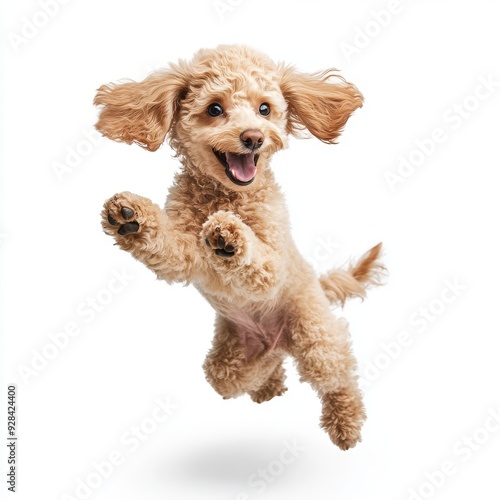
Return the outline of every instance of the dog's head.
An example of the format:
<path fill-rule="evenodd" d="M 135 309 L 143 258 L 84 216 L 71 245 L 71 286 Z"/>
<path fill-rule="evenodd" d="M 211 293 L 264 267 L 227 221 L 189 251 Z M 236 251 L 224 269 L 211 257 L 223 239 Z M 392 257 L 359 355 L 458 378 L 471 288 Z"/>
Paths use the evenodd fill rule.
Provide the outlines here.
<path fill-rule="evenodd" d="M 244 46 L 222 46 L 216 49 L 199 51 L 191 62 L 179 62 L 162 71 L 157 71 L 141 82 L 130 82 L 102 86 L 97 93 L 94 104 L 103 106 L 96 128 L 107 137 L 130 144 L 134 142 L 151 151 L 158 149 L 168 135 L 171 145 L 186 165 L 193 169 L 198 169 L 231 189 L 238 190 L 248 189 L 258 184 L 259 170 L 266 168 L 270 155 L 287 146 L 287 135 L 301 136 L 305 129 L 324 142 L 334 143 L 352 112 L 362 105 L 363 98 L 358 89 L 331 70 L 315 74 L 303 74 L 290 67 L 274 63 L 264 55 Z"/>

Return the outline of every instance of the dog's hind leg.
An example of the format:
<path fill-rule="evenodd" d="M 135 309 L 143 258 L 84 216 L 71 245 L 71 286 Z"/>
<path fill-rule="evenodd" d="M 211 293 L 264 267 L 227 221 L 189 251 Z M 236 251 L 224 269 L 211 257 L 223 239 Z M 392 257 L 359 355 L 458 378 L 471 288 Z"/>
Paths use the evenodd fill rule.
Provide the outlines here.
<path fill-rule="evenodd" d="M 284 393 L 286 389 L 284 385 L 284 371 L 282 367 L 283 354 L 277 351 L 263 352 L 256 356 L 248 353 L 248 348 L 241 342 L 241 338 L 237 332 L 237 327 L 221 316 L 217 316 L 216 329 L 212 347 L 207 356 L 203 366 L 207 380 L 218 393 L 226 399 L 237 397 L 245 393 L 249 393 L 254 401 L 261 402 L 268 400 L 275 396 Z"/>
<path fill-rule="evenodd" d="M 308 382 L 316 390 L 322 401 L 323 408 L 321 420 L 321 424 L 335 444 L 344 450 L 354 446 L 361 440 L 360 430 L 366 417 L 360 390 L 357 385 L 356 362 L 352 353 L 347 323 L 334 317 L 330 312 L 325 297 L 317 293 L 313 296 L 303 297 L 297 304 L 290 325 L 291 351 L 296 360 L 296 365 L 302 381 Z"/>
<path fill-rule="evenodd" d="M 269 377 L 260 388 L 254 391 L 249 391 L 251 398 L 254 402 L 261 403 L 270 400 L 276 396 L 281 396 L 288 390 L 284 383 L 286 377 L 285 370 L 282 363 L 282 358 L 277 360 L 276 367 Z"/>

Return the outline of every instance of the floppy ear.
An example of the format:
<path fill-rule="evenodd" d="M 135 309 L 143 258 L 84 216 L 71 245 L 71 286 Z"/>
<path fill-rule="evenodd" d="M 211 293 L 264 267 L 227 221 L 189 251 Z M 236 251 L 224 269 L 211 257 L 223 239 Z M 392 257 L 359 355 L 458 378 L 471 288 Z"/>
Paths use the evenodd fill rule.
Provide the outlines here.
<path fill-rule="evenodd" d="M 150 151 L 156 151 L 163 142 L 174 121 L 179 104 L 187 86 L 187 80 L 179 66 L 173 66 L 168 70 L 155 72 L 141 82 L 130 81 L 125 83 L 104 85 L 98 89 L 94 101 L 95 105 L 103 106 L 96 127 L 101 133 L 111 139 L 129 144 L 135 143 Z"/>
<path fill-rule="evenodd" d="M 363 96 L 353 84 L 349 83 L 333 69 L 320 73 L 310 74 L 300 73 L 290 67 L 285 67 L 282 72 L 281 89 L 284 97 L 288 104 L 288 123 L 287 128 L 288 132 L 300 138 L 300 132 L 307 128 L 309 132 L 325 143 L 334 144 L 351 114 L 363 104 Z"/>

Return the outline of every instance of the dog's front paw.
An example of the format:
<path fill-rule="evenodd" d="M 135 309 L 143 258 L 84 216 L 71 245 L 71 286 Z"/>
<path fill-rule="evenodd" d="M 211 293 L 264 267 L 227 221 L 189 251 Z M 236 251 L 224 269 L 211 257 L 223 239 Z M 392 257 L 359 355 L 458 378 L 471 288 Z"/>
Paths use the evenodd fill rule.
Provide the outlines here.
<path fill-rule="evenodd" d="M 158 228 L 158 220 L 157 213 L 159 209 L 150 200 L 128 192 L 123 192 L 114 196 L 105 202 L 103 209 L 101 213 L 102 219 L 102 225 L 105 233 L 115 238 L 119 244 L 131 243 L 133 240 L 138 242 L 150 237 L 155 234 Z"/>
<path fill-rule="evenodd" d="M 216 256 L 221 259 L 231 260 L 240 264 L 249 261 L 249 255 L 248 232 L 250 229 L 243 222 L 239 216 L 233 213 L 224 211 L 219 211 L 209 217 L 203 226 L 201 234 L 201 244 L 205 246 L 208 252 Z"/>

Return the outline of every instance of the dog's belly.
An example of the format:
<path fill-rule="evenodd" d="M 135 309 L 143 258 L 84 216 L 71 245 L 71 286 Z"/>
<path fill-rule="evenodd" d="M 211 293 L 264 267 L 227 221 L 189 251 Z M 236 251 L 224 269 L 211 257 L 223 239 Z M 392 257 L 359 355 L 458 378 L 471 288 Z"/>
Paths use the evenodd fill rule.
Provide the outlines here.
<path fill-rule="evenodd" d="M 228 308 L 221 312 L 234 326 L 240 345 L 245 349 L 247 360 L 252 360 L 267 352 L 276 349 L 282 349 L 287 347 L 288 343 L 285 315 L 278 311 L 274 311 L 261 314 L 253 312 L 249 312 L 235 308 Z"/>

